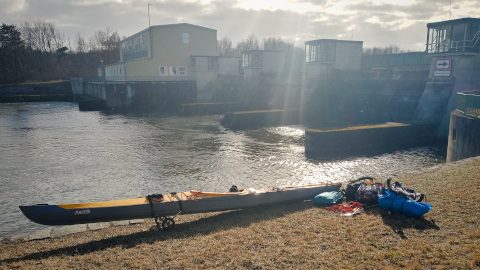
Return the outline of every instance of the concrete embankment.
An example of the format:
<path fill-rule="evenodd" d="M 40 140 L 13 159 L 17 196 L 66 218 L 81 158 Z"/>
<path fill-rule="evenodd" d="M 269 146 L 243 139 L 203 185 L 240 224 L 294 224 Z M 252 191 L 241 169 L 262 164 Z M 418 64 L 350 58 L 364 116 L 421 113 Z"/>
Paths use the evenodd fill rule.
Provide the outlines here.
<path fill-rule="evenodd" d="M 461 111 L 453 111 L 451 115 L 449 132 L 447 156 L 447 161 L 455 161 L 474 156 L 480 155 L 480 109 L 477 109 L 476 114 L 467 114 Z"/>
<path fill-rule="evenodd" d="M 0 269 L 159 269 L 286 269 L 290 268 L 315 269 L 475 269 L 480 266 L 480 254 L 478 250 L 480 243 L 479 220 L 480 206 L 480 157 L 444 164 L 406 174 L 395 179 L 416 190 L 427 194 L 428 202 L 433 205 L 433 210 L 423 219 L 415 219 L 386 213 L 374 208 L 352 218 L 339 216 L 321 208 L 314 208 L 308 201 L 239 211 L 179 216 L 176 228 L 169 232 L 151 230 L 152 223 L 144 223 L 128 226 L 114 226 L 99 230 L 76 233 L 58 238 L 4 244 L 0 244 Z"/>
<path fill-rule="evenodd" d="M 235 111 L 241 108 L 241 103 L 186 103 L 181 105 L 180 114 L 185 116 L 198 115 L 206 115 L 223 114 L 229 111 Z"/>
<path fill-rule="evenodd" d="M 14 84 L 6 84 L 0 85 L 0 103 L 29 102 L 54 101 L 73 101 L 73 95 L 69 81 L 50 81 L 48 82 L 37 82 Z"/>
<path fill-rule="evenodd" d="M 232 112 L 226 113 L 224 117 L 220 123 L 225 127 L 234 130 L 254 129 L 263 127 L 283 125 L 291 125 L 300 124 L 301 121 L 300 116 L 300 111 L 296 110 L 284 110 L 276 109 L 274 110 L 266 110 L 246 111 Z"/>
<path fill-rule="evenodd" d="M 433 132 L 433 127 L 426 125 L 415 125 L 400 123 L 386 122 L 388 123 L 357 126 L 333 129 L 305 129 L 305 152 L 308 157 L 321 158 L 329 158 L 341 156 L 346 156 L 367 155 L 430 144 L 436 141 Z"/>

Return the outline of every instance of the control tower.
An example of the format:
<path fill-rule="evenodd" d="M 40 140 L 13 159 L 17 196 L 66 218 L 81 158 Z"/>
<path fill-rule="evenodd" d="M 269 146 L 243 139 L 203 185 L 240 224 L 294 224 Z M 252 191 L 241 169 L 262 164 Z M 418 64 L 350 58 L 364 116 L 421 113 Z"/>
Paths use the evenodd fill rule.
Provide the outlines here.
<path fill-rule="evenodd" d="M 456 98 L 458 92 L 468 91 L 480 89 L 480 18 L 463 18 L 459 19 L 436 22 L 427 24 L 426 50 L 427 56 L 431 61 L 428 79 L 424 92 L 420 100 L 417 108 L 415 120 L 418 122 L 432 124 L 438 127 L 437 135 L 442 138 L 447 138 L 448 134 L 448 127 L 451 111 L 455 108 Z"/>

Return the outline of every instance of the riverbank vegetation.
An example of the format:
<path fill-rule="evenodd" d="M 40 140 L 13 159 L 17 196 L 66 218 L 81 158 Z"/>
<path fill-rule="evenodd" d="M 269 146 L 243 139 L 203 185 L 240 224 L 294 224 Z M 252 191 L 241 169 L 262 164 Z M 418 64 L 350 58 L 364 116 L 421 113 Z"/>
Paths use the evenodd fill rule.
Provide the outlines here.
<path fill-rule="evenodd" d="M 352 218 L 341 217 L 305 202 L 247 210 L 210 214 L 188 215 L 179 217 L 176 228 L 170 232 L 151 230 L 152 223 L 128 226 L 112 227 L 97 231 L 79 233 L 59 238 L 0 245 L 0 268 L 5 269 L 173 269 L 283 269 L 288 268 L 317 269 L 472 269 L 480 267 L 480 229 L 479 224 L 480 206 L 480 158 L 448 164 L 395 178 L 407 185 L 427 194 L 428 201 L 433 204 L 433 210 L 423 219 L 413 219 L 388 214 L 377 209 L 372 209 Z"/>
<path fill-rule="evenodd" d="M 53 23 L 41 22 L 29 23 L 27 22 L 20 26 L 3 24 L 0 27 L 0 83 L 15 83 L 27 81 L 47 81 L 61 79 L 67 79 L 71 77 L 96 77 L 97 69 L 101 64 L 110 64 L 116 62 L 118 58 L 118 43 L 120 39 L 119 34 L 111 29 L 99 30 L 87 41 L 78 34 L 75 45 L 59 31 Z"/>

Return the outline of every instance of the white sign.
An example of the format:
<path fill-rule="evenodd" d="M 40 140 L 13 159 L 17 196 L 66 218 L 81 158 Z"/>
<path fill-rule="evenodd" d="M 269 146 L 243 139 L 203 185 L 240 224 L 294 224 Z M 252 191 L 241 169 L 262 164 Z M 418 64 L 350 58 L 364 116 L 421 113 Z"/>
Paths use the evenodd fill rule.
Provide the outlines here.
<path fill-rule="evenodd" d="M 436 58 L 438 59 L 434 59 L 434 76 L 442 77 L 443 76 L 449 76 L 451 75 L 452 63 L 452 59 L 450 58 Z"/>
<path fill-rule="evenodd" d="M 451 75 L 451 71 L 449 70 L 435 70 L 434 72 L 434 76 L 439 77 L 444 77 L 449 76 Z"/>
<path fill-rule="evenodd" d="M 451 68 L 451 59 L 436 59 L 435 64 L 435 69 L 438 70 L 450 70 Z"/>

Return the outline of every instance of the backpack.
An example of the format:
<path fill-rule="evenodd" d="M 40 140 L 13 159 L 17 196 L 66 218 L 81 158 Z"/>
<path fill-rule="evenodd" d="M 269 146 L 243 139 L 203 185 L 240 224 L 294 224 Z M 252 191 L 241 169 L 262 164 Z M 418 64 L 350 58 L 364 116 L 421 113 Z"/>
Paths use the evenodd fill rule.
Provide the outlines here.
<path fill-rule="evenodd" d="M 373 177 L 365 176 L 349 182 L 344 192 L 344 195 L 346 199 L 352 201 L 356 200 L 356 193 L 359 187 L 363 184 L 365 180 L 369 180 L 373 181 L 374 178 Z"/>
<path fill-rule="evenodd" d="M 426 199 L 426 195 L 422 193 L 418 193 L 414 190 L 409 188 L 402 187 L 404 186 L 399 182 L 393 182 L 392 184 L 392 179 L 390 178 L 388 179 L 387 180 L 387 185 L 388 189 L 395 193 L 396 195 L 404 197 L 404 198 L 413 200 L 417 202 L 421 202 Z"/>
<path fill-rule="evenodd" d="M 382 194 L 384 186 L 383 184 L 379 183 L 367 183 L 363 182 L 359 187 L 355 195 L 356 201 L 366 204 L 370 204 L 370 205 L 379 203 L 378 202 L 378 194 Z"/>

